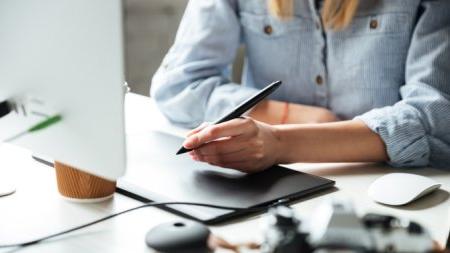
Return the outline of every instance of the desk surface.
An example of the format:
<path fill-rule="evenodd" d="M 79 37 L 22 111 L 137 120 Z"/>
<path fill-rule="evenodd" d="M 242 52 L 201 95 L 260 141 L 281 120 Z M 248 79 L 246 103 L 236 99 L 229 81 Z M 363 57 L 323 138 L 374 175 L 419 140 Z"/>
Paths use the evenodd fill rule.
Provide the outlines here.
<path fill-rule="evenodd" d="M 0 198 L 0 244 L 10 243 L 32 239 L 84 223 L 111 213 L 139 205 L 140 202 L 116 193 L 114 198 L 106 202 L 94 204 L 79 204 L 68 202 L 61 198 L 56 189 L 56 181 L 53 169 L 34 161 L 29 151 L 6 144 L 0 147 L 0 180 L 14 181 L 18 191 L 11 196 Z M 338 191 L 308 199 L 293 205 L 297 212 L 307 217 L 322 200 L 331 197 L 343 197 L 353 199 L 358 212 L 374 211 L 412 219 L 418 221 L 429 229 L 432 235 L 441 245 L 445 242 L 450 226 L 450 173 L 432 169 L 421 169 L 407 170 L 415 173 L 428 176 L 435 179 L 443 184 L 443 189 L 406 207 L 394 208 L 374 203 L 367 196 L 367 189 L 370 183 L 381 175 L 399 170 L 376 164 L 296 164 L 289 167 L 335 180 Z M 147 230 L 162 222 L 177 220 L 182 218 L 152 207 L 135 211 L 80 231 L 20 250 L 22 252 L 153 252 L 144 245 L 144 237 Z M 149 98 L 129 93 L 126 99 L 127 134 L 139 134 L 154 129 L 182 135 L 186 131 L 170 125 L 155 108 Z M 263 216 L 256 216 L 233 224 L 210 227 L 215 233 L 233 242 L 242 242 L 260 239 L 262 232 L 261 225 Z M 11 249 L 5 249 L 1 252 L 12 252 Z"/>

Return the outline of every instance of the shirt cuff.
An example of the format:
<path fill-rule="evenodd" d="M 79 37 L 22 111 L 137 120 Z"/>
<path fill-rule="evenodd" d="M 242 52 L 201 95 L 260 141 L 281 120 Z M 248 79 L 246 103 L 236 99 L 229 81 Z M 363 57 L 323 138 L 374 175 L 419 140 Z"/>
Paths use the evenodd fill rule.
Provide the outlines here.
<path fill-rule="evenodd" d="M 374 109 L 362 115 L 355 117 L 355 119 L 363 121 L 370 129 L 381 137 L 385 144 L 390 161 L 387 162 L 392 166 L 397 167 L 415 167 L 429 165 L 430 149 L 425 129 L 421 122 L 419 113 L 413 108 L 409 108 L 402 105 L 397 105 L 378 109 Z"/>

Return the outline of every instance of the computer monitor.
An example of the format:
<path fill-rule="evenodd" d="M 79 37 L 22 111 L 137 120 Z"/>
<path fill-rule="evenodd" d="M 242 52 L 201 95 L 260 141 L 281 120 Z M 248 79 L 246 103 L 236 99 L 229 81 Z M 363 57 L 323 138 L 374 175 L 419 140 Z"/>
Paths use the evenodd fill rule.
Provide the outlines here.
<path fill-rule="evenodd" d="M 11 113 L 0 119 L 0 141 L 43 119 L 44 115 L 61 114 L 63 121 L 44 130 L 18 138 L 14 143 L 30 149 L 37 154 L 42 154 L 56 160 L 106 179 L 114 180 L 123 174 L 125 170 L 124 96 L 124 79 L 122 19 L 122 6 L 119 0 L 3 0 L 0 3 L 0 102 L 12 98 L 28 101 L 31 109 L 26 116 Z"/>

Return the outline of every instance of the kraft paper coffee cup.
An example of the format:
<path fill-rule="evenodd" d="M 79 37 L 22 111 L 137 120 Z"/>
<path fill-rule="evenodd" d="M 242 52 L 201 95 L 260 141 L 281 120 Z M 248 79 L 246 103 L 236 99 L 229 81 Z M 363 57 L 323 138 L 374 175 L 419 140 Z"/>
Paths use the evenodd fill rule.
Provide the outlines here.
<path fill-rule="evenodd" d="M 56 172 L 58 190 L 62 196 L 70 200 L 80 202 L 98 202 L 112 197 L 116 188 L 116 182 L 107 180 L 87 173 L 72 167 L 56 161 L 54 165 Z"/>

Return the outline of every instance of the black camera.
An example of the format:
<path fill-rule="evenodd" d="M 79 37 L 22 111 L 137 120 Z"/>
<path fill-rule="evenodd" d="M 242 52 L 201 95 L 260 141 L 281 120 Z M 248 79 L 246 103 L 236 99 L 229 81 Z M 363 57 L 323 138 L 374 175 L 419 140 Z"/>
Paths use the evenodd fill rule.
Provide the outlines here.
<path fill-rule="evenodd" d="M 372 253 L 385 252 L 398 252 L 418 253 L 433 252 L 433 241 L 427 231 L 417 223 L 401 219 L 391 216 L 375 214 L 368 214 L 360 218 L 355 212 L 351 203 L 347 201 L 330 201 L 320 206 L 311 218 L 305 219 L 298 218 L 292 209 L 282 206 L 274 208 L 269 211 L 268 227 L 265 233 L 264 240 L 261 246 L 261 252 L 268 253 L 312 253 L 343 252 L 368 252 Z"/>

